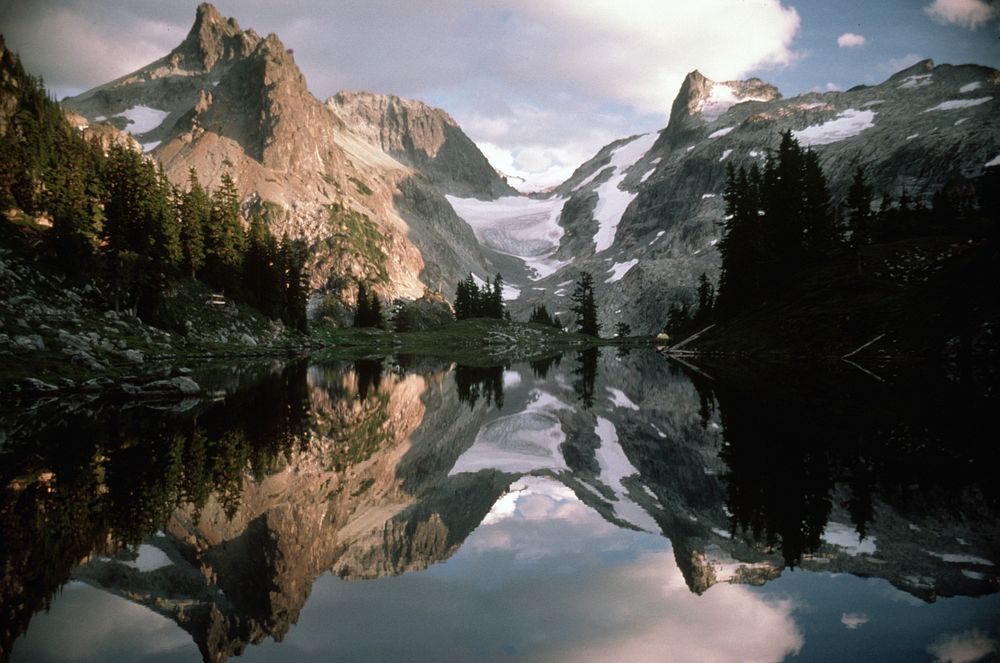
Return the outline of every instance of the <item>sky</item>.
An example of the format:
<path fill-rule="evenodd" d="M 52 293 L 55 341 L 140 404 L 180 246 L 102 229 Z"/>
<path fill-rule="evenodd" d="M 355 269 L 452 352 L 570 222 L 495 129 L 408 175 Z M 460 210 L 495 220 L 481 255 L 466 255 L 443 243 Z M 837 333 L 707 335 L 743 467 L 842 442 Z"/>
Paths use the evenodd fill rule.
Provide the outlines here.
<path fill-rule="evenodd" d="M 758 77 L 776 85 L 785 96 L 881 82 L 896 71 L 927 57 L 938 63 L 976 63 L 1000 68 L 1000 6 L 988 0 L 647 0 L 487 0 L 432 0 L 405 2 L 398 0 L 308 0 L 292 3 L 273 0 L 217 0 L 219 11 L 263 35 L 274 31 L 293 52 L 313 94 L 322 100 L 340 90 L 365 90 L 418 99 L 446 110 L 489 158 L 520 189 L 538 189 L 560 183 L 603 146 L 616 139 L 664 128 L 671 104 L 686 73 L 696 68 L 712 80 Z M 183 39 L 195 18 L 196 0 L 5 0 L 0 6 L 0 31 L 31 72 L 42 76 L 57 98 L 77 93 L 135 70 L 166 54 Z"/>

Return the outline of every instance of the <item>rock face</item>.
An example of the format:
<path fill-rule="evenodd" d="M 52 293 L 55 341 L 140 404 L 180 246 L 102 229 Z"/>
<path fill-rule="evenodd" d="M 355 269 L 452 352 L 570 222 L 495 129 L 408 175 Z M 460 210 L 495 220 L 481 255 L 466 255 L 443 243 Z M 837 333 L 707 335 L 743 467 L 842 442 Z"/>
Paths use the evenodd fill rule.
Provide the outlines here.
<path fill-rule="evenodd" d="M 381 95 L 365 92 L 345 92 L 339 93 L 327 100 L 326 106 L 359 136 L 404 164 L 420 171 L 443 193 L 466 197 L 488 199 L 518 194 L 493 168 L 475 145 L 447 113 L 418 101 L 408 100 L 391 95 Z"/>
<path fill-rule="evenodd" d="M 332 293 L 337 301 L 348 301 L 358 281 L 365 280 L 381 297 L 414 299 L 473 270 L 484 275 L 492 270 L 467 227 L 454 216 L 437 187 L 490 198 L 510 191 L 481 154 L 447 115 L 417 102 L 381 97 L 385 104 L 368 106 L 375 96 L 357 97 L 349 108 L 332 102 L 325 106 L 310 94 L 292 53 L 276 35 L 260 36 L 252 30 L 242 30 L 234 18 L 223 18 L 211 4 L 201 4 L 186 40 L 166 56 L 131 74 L 64 101 L 64 105 L 95 127 L 105 122 L 130 132 L 177 183 L 183 184 L 194 167 L 203 183 L 216 188 L 225 172 L 233 175 L 247 212 L 261 212 L 277 237 L 285 233 L 305 240 L 312 246 L 311 285 L 316 291 Z M 372 141 L 372 122 L 383 128 L 378 141 Z"/>

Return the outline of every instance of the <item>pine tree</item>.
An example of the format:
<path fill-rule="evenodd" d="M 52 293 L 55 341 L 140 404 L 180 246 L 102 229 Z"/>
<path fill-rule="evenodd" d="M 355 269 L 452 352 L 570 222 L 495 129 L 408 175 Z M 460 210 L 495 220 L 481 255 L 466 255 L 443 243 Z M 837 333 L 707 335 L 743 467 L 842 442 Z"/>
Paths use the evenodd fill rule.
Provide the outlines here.
<path fill-rule="evenodd" d="M 815 257 L 828 256 L 836 250 L 839 243 L 839 239 L 833 213 L 830 207 L 830 197 L 825 177 L 821 168 L 817 154 L 811 150 L 806 150 L 803 160 L 803 198 L 802 207 L 803 247 L 805 252 Z"/>
<path fill-rule="evenodd" d="M 188 190 L 180 195 L 180 207 L 179 211 L 180 225 L 180 239 L 183 257 L 183 265 L 193 278 L 203 266 L 205 261 L 205 241 L 204 234 L 211 221 L 211 203 L 207 193 L 199 182 L 196 170 L 192 167 L 189 172 L 188 185 Z"/>
<path fill-rule="evenodd" d="M 616 324 L 615 336 L 618 338 L 625 338 L 631 335 L 631 330 L 630 326 L 626 323 L 621 321 Z"/>
<path fill-rule="evenodd" d="M 372 318 L 371 303 L 365 282 L 359 282 L 356 300 L 356 306 L 354 318 L 354 327 L 369 327 L 374 326 L 370 323 Z"/>
<path fill-rule="evenodd" d="M 503 279 L 501 274 L 497 273 L 493 282 L 493 287 L 489 295 L 487 310 L 483 313 L 488 317 L 504 319 L 505 309 L 503 301 Z"/>
<path fill-rule="evenodd" d="M 710 315 L 714 304 L 714 288 L 704 271 L 699 275 L 697 291 L 698 303 L 698 309 L 696 312 L 696 316 L 699 320 L 703 320 Z"/>
<path fill-rule="evenodd" d="M 238 290 L 238 279 L 246 241 L 241 219 L 239 195 L 234 182 L 229 173 L 224 173 L 220 187 L 212 193 L 209 223 L 204 236 L 205 240 L 206 262 L 205 268 L 207 281 L 214 287 L 225 289 Z"/>
<path fill-rule="evenodd" d="M 848 217 L 847 222 L 848 228 L 851 234 L 850 241 L 851 245 L 856 248 L 871 243 L 873 232 L 872 224 L 873 220 L 872 204 L 873 196 L 872 187 L 867 184 L 863 167 L 857 166 L 845 203 Z"/>
<path fill-rule="evenodd" d="M 597 319 L 597 309 L 593 289 L 593 278 L 589 272 L 581 272 L 571 296 L 572 305 L 571 310 L 577 315 L 577 325 L 580 332 L 595 337 L 599 336 L 600 329 Z"/>
<path fill-rule="evenodd" d="M 306 332 L 308 328 L 307 308 L 309 288 L 309 277 L 305 266 L 306 260 L 305 246 L 300 242 L 290 240 L 287 234 L 284 234 L 279 249 L 279 253 L 284 275 L 284 295 L 282 320 L 291 328 L 301 332 Z"/>

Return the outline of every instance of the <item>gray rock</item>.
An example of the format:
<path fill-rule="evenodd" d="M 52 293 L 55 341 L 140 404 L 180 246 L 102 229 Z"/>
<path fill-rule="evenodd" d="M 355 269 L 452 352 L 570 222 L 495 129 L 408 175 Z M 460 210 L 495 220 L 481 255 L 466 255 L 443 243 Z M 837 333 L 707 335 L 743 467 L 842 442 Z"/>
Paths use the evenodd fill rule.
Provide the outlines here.
<path fill-rule="evenodd" d="M 57 391 L 58 387 L 54 385 L 35 378 L 26 378 L 20 383 L 24 391 L 33 392 L 48 392 Z"/>
<path fill-rule="evenodd" d="M 154 381 L 146 384 L 141 387 L 141 393 L 177 393 L 187 395 L 197 394 L 201 392 L 201 387 L 194 381 L 188 377 L 181 376 L 168 379 Z"/>
<path fill-rule="evenodd" d="M 38 334 L 33 334 L 29 335 L 16 336 L 14 339 L 14 345 L 27 350 L 45 350 L 45 345 L 43 339 Z"/>
<path fill-rule="evenodd" d="M 144 360 L 144 356 L 142 352 L 138 350 L 134 349 L 129 349 L 124 351 L 123 356 L 130 362 L 138 364 L 142 364 Z"/>
<path fill-rule="evenodd" d="M 251 347 L 257 347 L 258 343 L 252 336 L 244 332 L 239 338 L 240 342 L 244 345 Z"/>

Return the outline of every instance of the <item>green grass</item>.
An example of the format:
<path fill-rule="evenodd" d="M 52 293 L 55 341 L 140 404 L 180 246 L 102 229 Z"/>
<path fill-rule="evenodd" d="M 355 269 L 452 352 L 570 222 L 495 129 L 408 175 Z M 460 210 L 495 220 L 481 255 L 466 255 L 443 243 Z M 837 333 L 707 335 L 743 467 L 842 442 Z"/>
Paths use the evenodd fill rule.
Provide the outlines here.
<path fill-rule="evenodd" d="M 545 357 L 563 352 L 609 343 L 602 340 L 576 333 L 563 332 L 544 325 L 492 319 L 473 319 L 459 321 L 432 331 L 398 333 L 374 329 L 314 327 L 311 337 L 326 348 L 318 354 L 322 358 L 357 358 L 390 354 L 403 354 L 445 358 L 471 365 L 495 365 L 497 361 L 512 359 L 520 360 Z"/>
<path fill-rule="evenodd" d="M 354 256 L 367 266 L 370 272 L 368 280 L 379 283 L 388 283 L 388 275 L 386 267 L 387 257 L 383 247 L 384 239 L 373 221 L 367 216 L 355 210 L 348 209 L 338 204 L 330 207 L 329 220 L 333 231 L 330 237 L 317 243 L 313 250 L 317 251 L 324 246 L 333 253 L 346 253 Z"/>
<path fill-rule="evenodd" d="M 348 178 L 355 186 L 359 193 L 366 196 L 372 195 L 373 191 L 366 183 L 359 179 L 352 176 Z"/>

